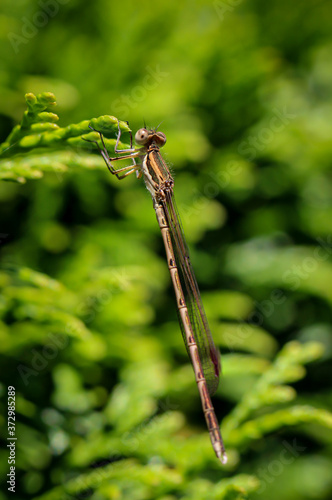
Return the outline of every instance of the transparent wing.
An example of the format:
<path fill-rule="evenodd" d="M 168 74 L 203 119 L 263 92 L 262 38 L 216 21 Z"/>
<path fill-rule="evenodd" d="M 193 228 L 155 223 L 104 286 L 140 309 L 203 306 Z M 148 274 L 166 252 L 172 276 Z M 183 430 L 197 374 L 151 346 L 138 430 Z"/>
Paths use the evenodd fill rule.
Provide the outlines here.
<path fill-rule="evenodd" d="M 220 354 L 213 341 L 210 329 L 207 321 L 199 290 L 190 260 L 188 249 L 172 191 L 167 191 L 165 201 L 161 202 L 162 203 L 170 230 L 175 257 L 189 315 L 195 340 L 197 344 L 203 371 L 207 384 L 210 395 L 213 395 L 216 391 L 218 386 L 221 369 L 220 358 Z M 186 345 L 186 339 L 183 326 L 180 319 L 180 323 L 183 337 Z"/>

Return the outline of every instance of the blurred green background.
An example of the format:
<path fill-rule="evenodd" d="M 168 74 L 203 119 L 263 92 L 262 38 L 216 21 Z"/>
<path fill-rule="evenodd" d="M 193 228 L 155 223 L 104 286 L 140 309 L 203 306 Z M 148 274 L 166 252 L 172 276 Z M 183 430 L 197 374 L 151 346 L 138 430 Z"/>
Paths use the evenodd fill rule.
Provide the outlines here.
<path fill-rule="evenodd" d="M 229 453 L 229 464 L 223 468 L 215 458 L 209 440 L 192 371 L 181 336 L 161 238 L 149 194 L 134 175 L 118 183 L 88 143 L 60 144 L 52 149 L 28 150 L 11 159 L 19 165 L 29 157 L 38 174 L 24 183 L 0 182 L 2 267 L 1 274 L 1 398 L 4 436 L 1 454 L 2 498 L 7 498 L 7 386 L 16 387 L 17 498 L 170 499 L 184 498 L 325 499 L 332 497 L 331 421 L 326 410 L 331 409 L 332 193 L 332 3 L 318 0 L 299 2 L 248 0 L 137 2 L 62 0 L 2 0 L 0 10 L 0 142 L 4 141 L 25 110 L 24 93 L 54 92 L 60 128 L 107 114 L 128 121 L 134 132 L 144 124 L 160 127 L 169 140 L 163 150 L 175 177 L 175 194 L 213 336 L 223 355 L 223 379 L 214 401 Z M 0 158 L 0 171 L 12 165 L 6 163 L 10 150 Z"/>

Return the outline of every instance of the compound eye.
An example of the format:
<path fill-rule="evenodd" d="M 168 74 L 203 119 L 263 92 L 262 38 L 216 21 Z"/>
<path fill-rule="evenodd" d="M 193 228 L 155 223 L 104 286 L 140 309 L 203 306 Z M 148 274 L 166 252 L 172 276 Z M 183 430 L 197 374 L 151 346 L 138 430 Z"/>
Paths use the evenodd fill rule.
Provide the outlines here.
<path fill-rule="evenodd" d="M 135 142 L 140 145 L 144 145 L 147 142 L 149 135 L 148 131 L 144 128 L 142 128 L 138 130 L 135 135 Z"/>
<path fill-rule="evenodd" d="M 157 132 L 156 135 L 156 141 L 160 147 L 164 146 L 166 142 L 167 139 L 165 134 L 162 132 Z"/>

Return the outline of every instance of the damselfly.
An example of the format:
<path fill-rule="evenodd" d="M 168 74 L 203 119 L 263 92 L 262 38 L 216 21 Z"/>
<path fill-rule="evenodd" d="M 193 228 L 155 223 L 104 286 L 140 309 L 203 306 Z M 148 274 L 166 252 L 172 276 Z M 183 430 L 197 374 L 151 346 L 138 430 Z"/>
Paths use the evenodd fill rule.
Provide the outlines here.
<path fill-rule="evenodd" d="M 132 135 L 130 132 L 130 149 L 118 149 L 121 134 L 120 125 L 118 121 L 118 133 L 114 153 L 122 155 L 113 158 L 108 155 L 102 133 L 90 126 L 90 128 L 99 134 L 102 146 L 101 148 L 97 141 L 89 141 L 96 144 L 110 172 L 121 180 L 135 171 L 138 178 L 143 177 L 147 188 L 152 196 L 153 204 L 165 247 L 168 265 L 175 293 L 183 338 L 192 364 L 212 445 L 217 456 L 225 464 L 227 459 L 219 426 L 210 397 L 214 394 L 218 386 L 220 370 L 220 354 L 214 344 L 201 299 L 199 290 L 190 260 L 187 246 L 175 202 L 173 192 L 174 182 L 168 167 L 160 153 L 160 149 L 166 142 L 165 134 L 156 130 L 139 129 L 134 138 L 140 148 L 133 147 Z M 111 163 L 121 159 L 132 159 L 132 164 L 116 170 Z M 140 164 L 135 164 L 137 158 Z"/>

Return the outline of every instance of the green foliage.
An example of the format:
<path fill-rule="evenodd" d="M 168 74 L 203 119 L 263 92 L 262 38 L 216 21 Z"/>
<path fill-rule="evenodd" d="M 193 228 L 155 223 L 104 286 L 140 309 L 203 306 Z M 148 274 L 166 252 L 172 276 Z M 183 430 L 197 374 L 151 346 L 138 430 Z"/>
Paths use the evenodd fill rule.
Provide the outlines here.
<path fill-rule="evenodd" d="M 185 425 L 182 416 L 166 400 L 175 388 L 188 391 L 192 383 L 192 373 L 171 375 L 168 384 L 164 357 L 151 339 L 138 339 L 142 346 L 126 346 L 119 337 L 126 334 L 122 318 L 118 320 L 114 317 L 115 310 L 123 309 L 121 302 L 135 309 L 132 288 L 152 278 L 135 269 L 105 268 L 89 272 L 89 281 L 79 280 L 72 288 L 65 285 L 71 281 L 64 275 L 63 282 L 28 268 L 7 265 L 0 276 L 3 288 L 2 311 L 4 319 L 9 315 L 15 320 L 9 327 L 2 323 L 2 350 L 10 356 L 30 348 L 33 356 L 31 366 L 21 363 L 16 367 L 26 387 L 45 370 L 49 371 L 53 355 L 48 356 L 48 349 L 54 350 L 54 356 L 64 355 L 62 361 L 51 368 L 54 386 L 53 403 L 58 412 L 70 412 L 72 421 L 61 440 L 70 439 L 70 429 L 79 425 L 96 430 L 75 439 L 75 444 L 67 454 L 69 463 L 83 469 L 101 456 L 124 457 L 132 454 L 144 462 L 148 456 L 163 457 L 163 462 L 173 464 L 174 472 L 162 464 L 142 465 L 139 461 L 121 460 L 68 480 L 39 498 L 43 500 L 77 495 L 89 488 L 98 489 L 104 497 L 120 495 L 125 487 L 129 499 L 140 489 L 142 497 L 150 498 L 177 491 L 185 498 L 202 498 L 204 491 L 209 491 L 209 498 L 245 498 L 248 493 L 259 489 L 259 479 L 241 474 L 215 482 L 192 478 L 188 484 L 184 479 L 213 460 L 207 433 L 184 440 L 181 436 Z M 229 456 L 228 472 L 238 467 L 239 457 L 236 450 L 243 452 L 265 435 L 285 427 L 311 423 L 332 429 L 332 416 L 327 411 L 308 405 L 289 405 L 296 397 L 295 389 L 285 384 L 298 381 L 305 376 L 304 364 L 317 359 L 322 355 L 322 345 L 316 342 L 301 344 L 293 341 L 285 345 L 271 365 L 263 356 L 275 350 L 275 345 L 268 333 L 249 325 L 245 325 L 252 345 L 241 342 L 240 348 L 262 354 L 262 358 L 230 354 L 223 356 L 226 376 L 258 375 L 257 381 L 238 402 L 224 421 L 222 427 Z M 29 93 L 27 100 L 29 104 L 30 124 L 16 128 L 6 143 L 20 149 L 29 144 L 26 155 L 33 154 L 38 144 L 46 145 L 44 131 L 39 138 L 31 134 L 31 124 L 38 119 L 42 126 L 49 117 L 45 111 L 50 94 L 43 94 L 36 98 Z M 121 382 L 108 400 L 104 388 L 85 390 L 78 370 L 104 360 L 109 364 L 123 364 Z M 238 317 L 242 306 L 244 318 L 253 307 L 246 296 L 225 293 L 208 296 L 207 307 L 215 311 L 222 300 L 225 315 Z M 221 333 L 226 346 L 241 336 L 241 327 L 229 330 L 230 324 L 225 323 Z M 70 125 L 71 137 L 77 136 L 78 131 L 86 132 L 87 119 L 84 127 Z M 159 416 L 155 398 L 165 399 L 163 413 Z M 104 117 L 93 121 L 99 126 L 117 122 Z M 107 329 L 111 316 L 117 330 L 107 335 Z M 57 129 L 48 140 L 51 148 L 58 139 L 52 136 L 63 129 Z M 42 352 L 30 347 L 38 344 L 44 346 Z M 80 360 L 71 367 L 67 362 L 71 359 Z M 107 424 L 112 424 L 112 430 L 105 433 Z M 95 413 L 100 404 L 105 409 Z M 25 155 L 20 153 L 20 163 Z M 95 316 L 100 316 L 95 325 Z"/>
<path fill-rule="evenodd" d="M 95 161 L 95 157 L 85 159 L 81 152 L 89 147 L 86 141 L 81 138 L 83 134 L 88 142 L 99 139 L 99 135 L 89 129 L 89 125 L 99 131 L 113 135 L 118 132 L 118 122 L 121 130 L 125 132 L 129 130 L 127 123 L 118 121 L 114 116 L 104 116 L 74 124 L 62 128 L 57 125 L 58 116 L 48 110 L 56 106 L 55 96 L 49 92 L 45 92 L 36 96 L 32 93 L 26 94 L 25 98 L 28 108 L 24 114 L 20 125 L 16 126 L 10 134 L 5 142 L 1 145 L 0 152 L 1 157 L 11 157 L 11 160 L 0 160 L 0 179 L 23 183 L 28 179 L 37 179 L 43 177 L 43 172 L 52 171 L 63 174 L 68 168 L 99 168 L 105 164 L 100 161 Z M 105 137 L 105 143 L 108 149 L 114 151 L 116 139 L 109 140 Z M 127 147 L 121 143 L 120 147 Z M 54 153 L 50 153 L 51 149 Z"/>
<path fill-rule="evenodd" d="M 318 358 L 322 355 L 322 348 L 321 344 L 313 342 L 302 345 L 296 342 L 290 342 L 281 350 L 272 366 L 267 369 L 250 392 L 244 396 L 242 400 L 229 415 L 224 423 L 224 433 L 230 442 L 239 446 L 248 440 L 261 438 L 265 434 L 285 425 L 294 425 L 305 422 L 316 422 L 331 428 L 332 422 L 332 415 L 322 410 L 316 410 L 311 407 L 292 407 L 286 410 L 275 411 L 271 413 L 267 413 L 250 421 L 246 420 L 252 413 L 271 405 L 286 403 L 296 398 L 296 393 L 292 387 L 283 384 L 300 380 L 306 374 L 302 365 Z"/>
<path fill-rule="evenodd" d="M 7 386 L 16 386 L 16 499 L 58 499 L 71 498 L 150 500 L 198 499 L 325 500 L 331 498 L 331 272 L 331 188 L 332 24 L 329 3 L 312 0 L 294 5 L 284 0 L 235 2 L 198 0 L 187 4 L 175 1 L 140 4 L 129 2 L 50 2 L 2 0 L 0 22 L 0 139 L 1 268 L 0 273 L 0 346 L 2 415 L 7 413 Z M 214 456 L 204 422 L 193 374 L 181 337 L 161 239 L 150 199 L 140 180 L 131 175 L 122 182 L 110 175 L 93 142 L 101 138 L 88 125 L 104 133 L 108 151 L 113 154 L 119 119 L 136 129 L 144 122 L 167 133 L 165 155 L 174 173 L 176 199 L 213 336 L 222 353 L 223 374 L 218 392 L 213 399 L 230 460 L 223 467 Z M 8 473 L 8 451 L 4 445 L 0 454 L 2 478 Z M 120 120 L 124 149 L 129 144 L 129 125 Z M 4 439 L 8 433 L 3 419 Z M 6 488 L 0 499 L 8 498 Z"/>

